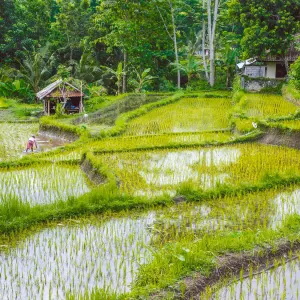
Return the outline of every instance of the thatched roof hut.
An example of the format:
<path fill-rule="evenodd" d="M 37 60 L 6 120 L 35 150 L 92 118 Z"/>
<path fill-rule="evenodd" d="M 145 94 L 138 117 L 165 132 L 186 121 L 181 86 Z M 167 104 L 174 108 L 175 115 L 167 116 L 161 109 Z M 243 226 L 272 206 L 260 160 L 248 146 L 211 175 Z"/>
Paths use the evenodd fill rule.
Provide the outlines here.
<path fill-rule="evenodd" d="M 60 103 L 62 104 L 62 110 L 67 113 L 79 113 L 83 111 L 83 97 L 85 96 L 83 92 L 71 84 L 63 81 L 64 80 L 60 79 L 52 83 L 36 94 L 37 99 L 44 101 L 44 113 L 48 115 L 55 113 L 57 104 Z"/>

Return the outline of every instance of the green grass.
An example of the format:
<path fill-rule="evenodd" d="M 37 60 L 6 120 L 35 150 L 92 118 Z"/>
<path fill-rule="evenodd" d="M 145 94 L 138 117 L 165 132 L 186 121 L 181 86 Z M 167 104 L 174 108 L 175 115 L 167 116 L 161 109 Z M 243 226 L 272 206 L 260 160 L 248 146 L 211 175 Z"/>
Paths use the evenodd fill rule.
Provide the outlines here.
<path fill-rule="evenodd" d="M 9 105 L 7 102 L 5 98 L 1 97 L 0 98 L 0 109 L 6 109 L 10 106 Z"/>

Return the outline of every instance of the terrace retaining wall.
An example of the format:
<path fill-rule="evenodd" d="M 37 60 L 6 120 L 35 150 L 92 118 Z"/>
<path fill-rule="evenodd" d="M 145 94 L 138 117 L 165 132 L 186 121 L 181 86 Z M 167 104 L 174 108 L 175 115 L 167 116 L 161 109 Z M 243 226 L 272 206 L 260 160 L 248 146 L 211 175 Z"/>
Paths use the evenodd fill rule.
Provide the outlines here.
<path fill-rule="evenodd" d="M 58 138 L 64 140 L 68 142 L 73 142 L 80 138 L 79 137 L 79 135 L 77 135 L 77 134 L 65 131 L 57 127 L 44 125 L 41 124 L 39 130 L 39 134 L 48 136 L 54 138 Z"/>
<path fill-rule="evenodd" d="M 101 174 L 98 171 L 92 164 L 88 159 L 84 159 L 81 165 L 81 167 L 82 171 L 86 174 L 90 181 L 96 185 L 99 185 L 104 183 L 107 181 L 105 177 Z"/>
<path fill-rule="evenodd" d="M 282 130 L 274 128 L 268 130 L 264 136 L 257 141 L 264 144 L 266 144 L 283 146 L 287 146 L 293 148 L 300 149 L 300 132 L 298 131 L 294 131 Z"/>
<path fill-rule="evenodd" d="M 283 80 L 268 78 L 256 78 L 242 77 L 241 82 L 241 87 L 247 91 L 248 92 L 257 92 L 261 91 L 265 89 L 275 89 L 279 87 L 279 86 L 283 84 Z"/>

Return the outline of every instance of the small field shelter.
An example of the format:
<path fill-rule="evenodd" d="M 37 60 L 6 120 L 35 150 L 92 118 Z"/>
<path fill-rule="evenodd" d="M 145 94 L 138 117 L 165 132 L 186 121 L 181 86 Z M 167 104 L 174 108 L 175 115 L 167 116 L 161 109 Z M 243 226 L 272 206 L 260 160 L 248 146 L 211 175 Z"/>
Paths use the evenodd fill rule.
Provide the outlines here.
<path fill-rule="evenodd" d="M 61 103 L 62 112 L 69 114 L 74 113 L 79 113 L 83 112 L 83 99 L 85 95 L 81 90 L 69 83 L 65 82 L 61 79 L 60 79 L 52 83 L 36 94 L 38 100 L 43 100 L 44 104 L 44 114 L 47 115 L 55 114 L 56 110 L 57 104 Z"/>

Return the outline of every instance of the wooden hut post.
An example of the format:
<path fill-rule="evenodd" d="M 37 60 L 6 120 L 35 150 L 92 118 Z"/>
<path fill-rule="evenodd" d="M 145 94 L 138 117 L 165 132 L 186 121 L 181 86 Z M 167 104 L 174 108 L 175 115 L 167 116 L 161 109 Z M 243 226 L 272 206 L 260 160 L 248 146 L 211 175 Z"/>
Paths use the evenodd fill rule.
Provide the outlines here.
<path fill-rule="evenodd" d="M 80 102 L 79 109 L 79 113 L 82 113 L 83 109 L 83 101 L 82 97 L 83 99 L 82 94 L 82 80 L 81 83 L 81 89 L 80 94 L 81 92 L 80 97 Z"/>
<path fill-rule="evenodd" d="M 48 99 L 47 103 L 48 101 L 48 108 L 47 106 L 48 111 L 48 115 L 50 115 L 50 99 Z"/>
<path fill-rule="evenodd" d="M 43 100 L 44 114 L 45 115 L 47 115 L 47 111 L 46 104 L 47 106 L 46 101 L 44 98 Z"/>

